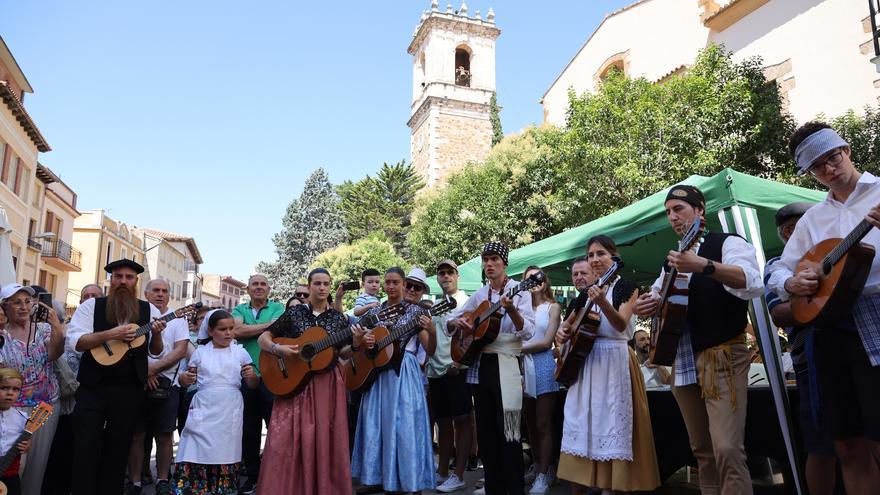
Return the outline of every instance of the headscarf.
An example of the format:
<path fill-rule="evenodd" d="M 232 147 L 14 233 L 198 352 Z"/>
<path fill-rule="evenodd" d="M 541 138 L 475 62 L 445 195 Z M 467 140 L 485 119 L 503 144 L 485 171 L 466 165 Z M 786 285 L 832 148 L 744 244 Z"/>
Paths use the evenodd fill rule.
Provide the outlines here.
<path fill-rule="evenodd" d="M 200 324 L 197 336 L 197 340 L 210 339 L 210 336 L 208 331 L 209 325 L 209 321 L 211 317 L 215 312 L 220 311 L 220 309 L 214 309 L 209 311 L 205 314 L 204 318 Z"/>

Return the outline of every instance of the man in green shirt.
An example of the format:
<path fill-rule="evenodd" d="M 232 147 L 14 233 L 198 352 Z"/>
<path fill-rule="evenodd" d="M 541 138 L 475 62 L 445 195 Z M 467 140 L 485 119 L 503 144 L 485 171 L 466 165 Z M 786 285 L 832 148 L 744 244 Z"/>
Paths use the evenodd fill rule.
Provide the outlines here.
<path fill-rule="evenodd" d="M 232 312 L 235 322 L 235 339 L 248 351 L 259 374 L 259 347 L 257 339 L 273 321 L 279 318 L 285 311 L 283 304 L 268 299 L 271 289 L 267 278 L 259 273 L 249 277 L 247 291 L 250 297 L 250 302 L 241 304 L 235 307 Z M 260 444 L 263 420 L 268 427 L 274 397 L 265 387 L 261 381 L 259 387 L 253 390 L 245 386 L 241 388 L 244 404 L 242 442 L 242 459 L 245 464 L 247 479 L 237 493 L 247 495 L 254 493 L 260 468 Z"/>

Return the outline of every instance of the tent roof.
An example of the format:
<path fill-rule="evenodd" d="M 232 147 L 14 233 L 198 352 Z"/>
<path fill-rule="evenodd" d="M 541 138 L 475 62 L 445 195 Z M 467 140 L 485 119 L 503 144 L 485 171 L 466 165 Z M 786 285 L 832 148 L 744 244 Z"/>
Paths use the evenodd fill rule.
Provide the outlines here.
<path fill-rule="evenodd" d="M 625 263 L 624 276 L 638 283 L 650 283 L 657 275 L 666 253 L 675 247 L 678 239 L 667 223 L 664 207 L 667 188 L 608 215 L 542 240 L 511 251 L 507 273 L 518 278 L 529 265 L 544 267 L 554 286 L 570 285 L 570 261 L 585 255 L 585 243 L 590 237 L 600 234 L 608 235 L 617 243 Z M 826 193 L 752 176 L 727 168 L 712 177 L 693 175 L 680 183 L 699 187 L 707 199 L 707 219 L 710 230 L 721 231 L 721 226 L 717 211 L 736 205 L 750 207 L 756 209 L 766 256 L 775 256 L 781 252 L 782 244 L 777 235 L 774 219 L 775 212 L 784 205 L 797 201 L 822 201 Z M 481 259 L 476 257 L 461 265 L 459 287 L 469 293 L 481 287 Z M 441 292 L 433 276 L 428 282 L 434 295 Z"/>

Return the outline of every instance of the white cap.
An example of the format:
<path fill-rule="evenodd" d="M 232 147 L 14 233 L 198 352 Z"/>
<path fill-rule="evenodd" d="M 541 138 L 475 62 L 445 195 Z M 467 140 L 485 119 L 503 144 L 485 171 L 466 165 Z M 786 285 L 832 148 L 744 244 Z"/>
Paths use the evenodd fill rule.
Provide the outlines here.
<path fill-rule="evenodd" d="M 18 292 L 23 291 L 27 293 L 31 296 L 35 296 L 35 291 L 29 286 L 23 286 L 19 284 L 13 283 L 5 286 L 0 289 L 0 300 L 5 301 L 13 296 Z"/>
<path fill-rule="evenodd" d="M 413 267 L 410 271 L 406 278 L 408 280 L 420 283 L 424 287 L 427 292 L 428 286 L 426 280 L 427 276 L 424 270 L 417 267 Z"/>

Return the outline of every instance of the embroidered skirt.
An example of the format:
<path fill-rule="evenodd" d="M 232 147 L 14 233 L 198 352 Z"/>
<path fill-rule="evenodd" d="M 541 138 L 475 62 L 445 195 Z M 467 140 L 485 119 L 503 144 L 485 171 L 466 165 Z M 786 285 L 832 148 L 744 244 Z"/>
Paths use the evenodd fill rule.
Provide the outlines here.
<path fill-rule="evenodd" d="M 305 495 L 350 494 L 352 489 L 350 473 L 347 410 L 347 402 L 341 366 L 337 366 L 330 370 L 314 376 L 302 391 L 290 398 L 277 398 L 274 403 L 261 464 L 257 495 L 292 494 Z"/>
<path fill-rule="evenodd" d="M 416 356 L 409 352 L 405 352 L 398 376 L 393 369 L 383 371 L 369 390 L 362 396 L 352 456 L 351 475 L 365 485 L 381 485 L 386 491 L 409 492 L 424 490 L 433 490 L 436 486 L 434 474 L 435 470 L 427 404 L 422 380 L 422 375 Z"/>
<path fill-rule="evenodd" d="M 631 401 L 631 460 L 616 459 L 606 460 L 592 459 L 566 451 L 564 446 L 561 453 L 557 473 L 557 477 L 582 485 L 605 490 L 626 491 L 650 491 L 660 486 L 660 480 L 645 388 L 636 354 L 626 346 L 628 357 L 629 388 Z M 572 400 L 570 388 L 566 408 L 566 416 L 568 413 L 568 400 Z"/>
<path fill-rule="evenodd" d="M 172 485 L 174 495 L 225 495 L 237 490 L 238 471 L 239 463 L 214 465 L 185 462 L 180 462 L 176 464 Z"/>

